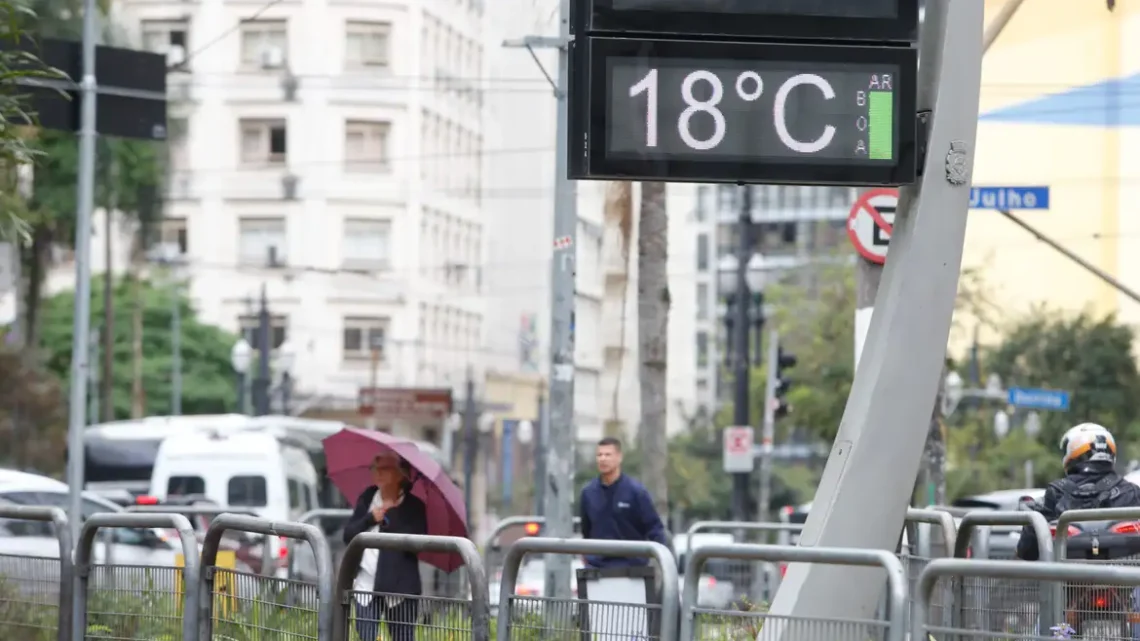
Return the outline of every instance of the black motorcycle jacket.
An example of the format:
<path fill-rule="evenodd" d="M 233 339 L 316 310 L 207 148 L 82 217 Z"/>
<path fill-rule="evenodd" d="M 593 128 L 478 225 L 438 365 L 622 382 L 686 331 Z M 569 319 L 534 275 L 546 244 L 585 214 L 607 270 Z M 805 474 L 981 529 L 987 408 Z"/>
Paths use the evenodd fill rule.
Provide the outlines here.
<path fill-rule="evenodd" d="M 1079 509 L 1130 507 L 1140 507 L 1140 488 L 1124 479 L 1117 474 L 1112 463 L 1105 461 L 1098 461 L 1076 466 L 1067 472 L 1066 476 L 1047 485 L 1043 499 L 1037 506 L 1037 510 L 1051 523 L 1055 522 L 1063 511 Z M 1040 557 L 1035 534 L 1031 526 L 1025 525 L 1022 531 L 1017 547 L 1017 557 L 1026 560 L 1036 560 Z"/>

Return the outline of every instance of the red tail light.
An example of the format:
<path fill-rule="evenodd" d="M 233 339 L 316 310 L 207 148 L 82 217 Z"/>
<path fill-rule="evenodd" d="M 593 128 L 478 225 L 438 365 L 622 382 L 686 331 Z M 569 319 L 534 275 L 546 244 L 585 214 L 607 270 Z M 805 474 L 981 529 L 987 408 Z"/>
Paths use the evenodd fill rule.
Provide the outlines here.
<path fill-rule="evenodd" d="M 279 559 L 285 559 L 288 555 L 289 548 L 287 544 L 281 543 L 277 551 L 278 552 L 277 557 Z"/>
<path fill-rule="evenodd" d="M 1111 532 L 1119 534 L 1140 534 L 1140 521 L 1131 521 L 1114 524 L 1110 529 Z"/>
<path fill-rule="evenodd" d="M 1093 605 L 1095 609 L 1102 610 L 1107 609 L 1108 605 L 1108 600 L 1106 596 L 1102 595 L 1097 595 L 1094 599 Z"/>
<path fill-rule="evenodd" d="M 972 547 L 966 549 L 966 558 L 972 558 L 973 554 Z"/>
<path fill-rule="evenodd" d="M 707 578 L 707 586 L 710 588 L 715 587 L 715 586 L 717 582 L 715 578 L 716 577 L 711 577 L 711 576 Z"/>
<path fill-rule="evenodd" d="M 780 567 L 780 574 L 781 578 L 787 577 L 786 576 L 786 575 L 788 568 L 787 564 L 781 564 Z"/>
<path fill-rule="evenodd" d="M 157 497 L 145 495 L 136 497 L 135 503 L 138 505 L 158 505 L 159 501 Z"/>
<path fill-rule="evenodd" d="M 1073 525 L 1069 525 L 1067 528 L 1067 536 L 1072 537 L 1081 534 L 1081 530 Z M 1050 525 L 1050 534 L 1055 537 L 1056 535 L 1056 525 Z"/>

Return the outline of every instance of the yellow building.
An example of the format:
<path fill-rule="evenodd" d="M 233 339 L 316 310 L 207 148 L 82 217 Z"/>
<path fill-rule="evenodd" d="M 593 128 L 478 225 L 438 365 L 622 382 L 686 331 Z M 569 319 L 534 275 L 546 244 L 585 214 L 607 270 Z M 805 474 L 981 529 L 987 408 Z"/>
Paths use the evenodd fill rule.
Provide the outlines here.
<path fill-rule="evenodd" d="M 1140 289 L 1140 98 L 1140 0 L 1119 0 L 1111 13 L 1103 0 L 1027 0 L 985 57 L 974 186 L 1050 186 L 1050 210 L 1016 212 L 1028 222 L 1096 266 L 1134 288 Z M 1073 311 L 1116 312 L 1127 322 L 1140 322 L 1140 306 L 993 211 L 975 210 L 970 213 L 963 266 L 984 272 L 984 281 L 1007 318 L 1028 310 L 1035 303 L 1045 302 L 1054 307 Z M 992 17 L 1007 0 L 986 0 L 987 16 Z M 974 323 L 963 317 L 957 327 L 969 330 Z M 955 335 L 952 341 L 960 347 L 965 336 Z"/>

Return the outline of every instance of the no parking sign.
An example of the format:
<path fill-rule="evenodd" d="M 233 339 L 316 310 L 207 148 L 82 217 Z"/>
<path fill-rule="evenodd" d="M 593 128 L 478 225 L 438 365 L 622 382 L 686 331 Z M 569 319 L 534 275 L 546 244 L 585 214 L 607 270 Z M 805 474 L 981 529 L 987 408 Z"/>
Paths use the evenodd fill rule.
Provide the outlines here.
<path fill-rule="evenodd" d="M 861 195 L 856 201 L 849 214 L 847 225 L 848 235 L 857 252 L 867 260 L 879 264 L 885 263 L 895 214 L 898 206 L 898 190 L 885 188 L 871 190 Z"/>

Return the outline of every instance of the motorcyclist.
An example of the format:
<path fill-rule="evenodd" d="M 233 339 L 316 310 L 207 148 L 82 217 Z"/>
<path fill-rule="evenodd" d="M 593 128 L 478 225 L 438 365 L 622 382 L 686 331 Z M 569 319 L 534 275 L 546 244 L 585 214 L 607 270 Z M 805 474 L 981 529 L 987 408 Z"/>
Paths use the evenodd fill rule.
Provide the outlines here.
<path fill-rule="evenodd" d="M 1093 423 L 1083 423 L 1070 428 L 1060 440 L 1065 476 L 1047 485 L 1043 499 L 1035 508 L 1051 523 L 1057 520 L 1062 512 L 1067 510 L 1140 506 L 1140 488 L 1119 476 L 1114 469 L 1117 449 L 1113 435 L 1104 426 Z M 1037 540 L 1032 527 L 1028 524 L 1023 528 L 1017 547 L 1017 558 L 1036 561 L 1039 557 Z"/>

